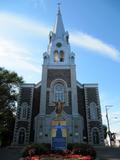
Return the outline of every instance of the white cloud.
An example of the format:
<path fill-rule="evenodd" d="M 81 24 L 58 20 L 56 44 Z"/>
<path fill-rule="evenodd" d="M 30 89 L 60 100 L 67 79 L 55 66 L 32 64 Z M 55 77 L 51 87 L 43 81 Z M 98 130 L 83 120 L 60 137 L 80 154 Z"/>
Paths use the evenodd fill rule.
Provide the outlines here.
<path fill-rule="evenodd" d="M 5 29 L 5 33 L 7 29 L 8 27 L 8 31 L 10 26 L 12 27 L 10 29 L 11 35 L 15 33 L 13 33 L 16 28 L 18 29 L 18 28 L 22 31 L 19 33 L 14 32 L 16 33 L 14 34 L 18 34 L 18 35 L 23 33 L 23 35 L 27 33 L 28 33 L 27 37 L 30 33 L 31 34 L 38 37 L 42 38 L 48 38 L 48 35 L 51 27 L 42 23 L 39 23 L 35 21 L 29 19 L 21 16 L 8 13 L 4 12 L 1 12 L 0 15 L 0 22 L 1 26 L 3 29 L 4 31 L 4 27 L 6 30 Z M 71 43 L 80 47 L 83 47 L 94 51 L 94 53 L 102 55 L 112 59 L 112 60 L 119 61 L 120 63 L 120 51 L 111 45 L 110 45 L 103 41 L 85 33 L 79 32 L 71 32 L 70 35 L 70 41 Z M 24 36 L 23 37 L 24 39 Z"/>
<path fill-rule="evenodd" d="M 48 36 L 50 28 L 48 26 L 41 23 L 37 23 L 36 21 L 33 21 L 24 17 L 17 15 L 7 13 L 1 12 L 0 15 L 0 22 L 1 26 L 0 27 L 3 27 L 3 30 L 5 26 L 5 30 L 7 26 L 8 30 L 10 26 L 12 30 L 13 28 L 13 32 L 15 27 L 15 29 L 17 28 L 25 30 L 27 32 L 29 32 L 29 34 L 33 33 L 39 36 Z"/>
<path fill-rule="evenodd" d="M 94 37 L 85 33 L 79 32 L 72 32 L 70 36 L 71 37 L 70 41 L 74 44 L 80 47 L 82 47 L 92 50 L 96 51 L 96 54 L 100 54 L 108 57 L 112 59 L 120 62 L 120 51 L 110 45 L 106 43 L 101 40 Z"/>
<path fill-rule="evenodd" d="M 29 71 L 40 73 L 41 73 L 41 69 L 37 66 L 33 64 L 30 52 L 26 49 L 21 46 L 20 46 L 14 42 L 10 40 L 6 40 L 1 38 L 0 41 L 0 66 L 9 68 L 10 69 L 15 70 L 19 69 Z"/>

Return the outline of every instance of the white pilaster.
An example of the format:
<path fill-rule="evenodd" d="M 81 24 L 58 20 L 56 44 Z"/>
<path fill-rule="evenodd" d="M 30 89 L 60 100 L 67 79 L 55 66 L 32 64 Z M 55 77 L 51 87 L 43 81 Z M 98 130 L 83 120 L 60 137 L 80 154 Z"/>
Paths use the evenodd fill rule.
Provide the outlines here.
<path fill-rule="evenodd" d="M 41 87 L 41 91 L 40 104 L 40 115 L 45 115 L 46 109 L 46 95 L 47 81 L 47 66 L 43 65 L 42 72 L 42 78 Z"/>

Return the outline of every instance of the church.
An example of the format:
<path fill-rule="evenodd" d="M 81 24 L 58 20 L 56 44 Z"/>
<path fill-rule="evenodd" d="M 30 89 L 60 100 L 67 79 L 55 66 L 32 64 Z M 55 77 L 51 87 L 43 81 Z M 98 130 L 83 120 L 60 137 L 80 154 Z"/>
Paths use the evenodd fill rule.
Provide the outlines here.
<path fill-rule="evenodd" d="M 75 53 L 71 51 L 69 39 L 69 33 L 65 30 L 60 9 L 60 7 L 58 7 L 57 15 L 55 24 L 53 30 L 49 34 L 49 42 L 48 46 L 47 51 L 43 53 L 42 77 L 41 81 L 36 84 L 31 84 L 25 83 L 20 85 L 20 93 L 18 98 L 18 102 L 14 132 L 13 141 L 13 145 L 24 145 L 32 143 L 50 143 L 52 146 L 53 144 L 54 137 L 56 137 L 59 130 L 61 131 L 60 135 L 65 139 L 65 144 L 72 143 L 86 143 L 94 145 L 104 145 L 104 137 L 103 133 L 101 111 L 99 95 L 98 84 L 82 84 L 76 80 L 76 72 L 75 57 Z"/>

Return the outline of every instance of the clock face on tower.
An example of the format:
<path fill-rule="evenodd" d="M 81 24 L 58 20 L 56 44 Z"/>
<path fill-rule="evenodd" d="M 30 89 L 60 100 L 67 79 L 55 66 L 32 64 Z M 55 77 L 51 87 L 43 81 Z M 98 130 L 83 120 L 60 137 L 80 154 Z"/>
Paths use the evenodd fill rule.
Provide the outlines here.
<path fill-rule="evenodd" d="M 62 45 L 59 41 L 56 45 L 59 49 Z"/>

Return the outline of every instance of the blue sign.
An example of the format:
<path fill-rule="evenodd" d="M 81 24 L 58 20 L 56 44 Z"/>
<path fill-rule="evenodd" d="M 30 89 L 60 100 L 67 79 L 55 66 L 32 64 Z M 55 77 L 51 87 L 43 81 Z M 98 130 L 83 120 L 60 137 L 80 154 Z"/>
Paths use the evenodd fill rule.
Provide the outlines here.
<path fill-rule="evenodd" d="M 67 148 L 66 137 L 62 137 L 62 134 L 61 127 L 58 127 L 56 133 L 56 137 L 52 137 L 52 149 L 55 150 L 63 150 Z"/>

